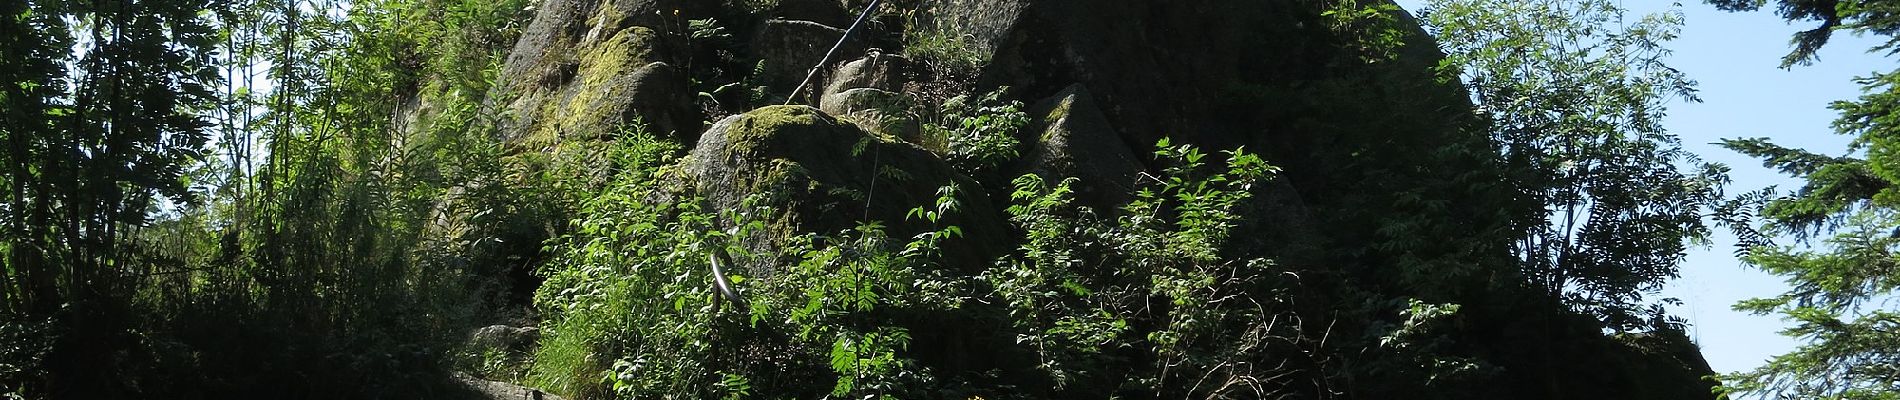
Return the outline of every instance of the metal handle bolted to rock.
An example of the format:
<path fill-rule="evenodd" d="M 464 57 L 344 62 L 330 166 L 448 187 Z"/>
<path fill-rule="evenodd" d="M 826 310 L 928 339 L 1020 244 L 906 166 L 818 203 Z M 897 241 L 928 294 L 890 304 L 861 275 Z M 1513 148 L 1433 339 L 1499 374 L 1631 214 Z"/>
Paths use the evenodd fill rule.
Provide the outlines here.
<path fill-rule="evenodd" d="M 714 308 L 716 312 L 720 305 L 718 301 L 722 298 L 731 302 L 735 308 L 745 307 L 743 300 L 733 287 L 734 285 L 724 272 L 724 265 L 730 264 L 730 260 L 723 249 L 715 247 L 708 255 L 710 267 L 712 271 L 715 292 L 714 303 Z"/>
<path fill-rule="evenodd" d="M 818 71 L 828 64 L 835 54 L 855 31 L 866 17 L 880 4 L 881 0 L 873 0 L 867 6 L 847 29 L 836 43 L 830 48 L 819 62 L 808 70 L 807 74 L 795 88 L 792 92 L 787 95 L 785 105 L 789 105 L 810 81 Z"/>

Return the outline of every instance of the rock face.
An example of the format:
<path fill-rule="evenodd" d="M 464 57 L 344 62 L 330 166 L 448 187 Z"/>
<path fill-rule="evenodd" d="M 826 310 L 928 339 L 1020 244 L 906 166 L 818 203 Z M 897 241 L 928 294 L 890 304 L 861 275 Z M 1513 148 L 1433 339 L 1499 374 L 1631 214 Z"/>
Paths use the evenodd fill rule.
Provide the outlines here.
<path fill-rule="evenodd" d="M 741 209 L 749 197 L 757 195 L 756 203 L 773 214 L 761 215 L 771 230 L 747 239 L 747 246 L 765 250 L 791 234 L 805 232 L 833 233 L 852 228 L 864 218 L 885 223 L 891 237 L 906 238 L 932 228 L 905 218 L 910 208 L 934 204 L 939 187 L 955 184 L 961 209 L 943 223 L 961 227 L 965 237 L 947 244 L 950 264 L 967 271 L 978 271 L 1004 249 L 1006 231 L 998 209 L 991 206 L 979 186 L 958 174 L 937 156 L 914 146 L 873 135 L 818 110 L 802 106 L 773 106 L 726 118 L 707 130 L 679 168 L 709 204 L 707 209 Z M 769 277 L 773 267 L 758 262 L 740 267 L 750 276 Z"/>
<path fill-rule="evenodd" d="M 686 88 L 687 81 L 676 68 L 664 61 L 661 33 L 641 23 L 657 21 L 660 10 L 675 5 L 663 0 L 630 0 L 599 3 L 588 0 L 548 0 L 524 32 L 501 71 L 501 79 L 491 99 L 505 101 L 512 117 L 500 126 L 505 141 L 536 147 L 570 139 L 597 139 L 618 133 L 634 120 L 641 120 L 655 133 L 688 140 L 701 129 L 701 119 Z"/>
<path fill-rule="evenodd" d="M 922 126 L 912 111 L 919 106 L 911 97 L 900 92 L 904 82 L 902 74 L 907 61 L 901 57 L 873 52 L 865 57 L 842 65 L 831 76 L 820 97 L 820 109 L 832 115 L 849 117 L 872 131 L 896 137 L 914 144 L 922 143 Z"/>
<path fill-rule="evenodd" d="M 915 101 L 908 96 L 901 93 L 875 88 L 854 88 L 838 93 L 826 95 L 821 110 L 834 115 L 850 117 L 864 127 L 875 132 L 898 138 L 906 142 L 916 144 L 922 143 L 922 125 L 909 111 L 915 106 Z"/>
<path fill-rule="evenodd" d="M 1024 141 L 1034 145 L 1023 159 L 1026 172 L 1036 174 L 1051 182 L 1071 177 L 1079 179 L 1072 188 L 1083 203 L 1102 211 L 1111 211 L 1127 202 L 1136 188 L 1135 182 L 1144 169 L 1138 158 L 1119 138 L 1087 90 L 1078 83 L 1032 107 L 1030 115 L 1038 120 L 1027 129 L 1033 136 Z"/>
<path fill-rule="evenodd" d="M 977 52 L 991 60 L 981 71 L 982 87 L 1010 86 L 1036 99 L 1080 82 L 1090 90 L 1107 118 L 1130 148 L 1144 150 L 1163 137 L 1209 149 L 1228 149 L 1246 145 L 1257 150 L 1312 149 L 1307 144 L 1324 144 L 1326 133 L 1295 126 L 1315 118 L 1307 107 L 1338 107 L 1337 102 L 1358 102 L 1365 118 L 1389 115 L 1435 115 L 1441 120 L 1412 122 L 1410 135 L 1458 131 L 1443 121 L 1446 106 L 1465 104 L 1459 87 L 1437 81 L 1431 71 L 1437 60 L 1436 48 L 1416 25 L 1403 25 L 1410 43 L 1395 60 L 1365 64 L 1350 50 L 1354 45 L 1318 22 L 1322 18 L 1308 6 L 1294 3 L 1227 0 L 1196 2 L 1154 2 L 1144 7 L 1106 7 L 1094 0 L 947 0 L 942 3 L 936 25 L 965 36 Z M 1319 98 L 1338 95 L 1352 98 Z"/>
<path fill-rule="evenodd" d="M 775 19 L 767 20 L 751 42 L 751 48 L 754 54 L 766 61 L 765 82 L 771 86 L 786 91 L 794 89 L 823 58 L 828 51 L 844 36 L 846 30 L 810 21 Z M 862 36 L 854 35 L 850 40 L 846 40 L 831 61 L 836 62 L 864 53 L 867 45 Z M 804 90 L 814 90 L 819 86 L 822 76 L 815 76 Z M 793 99 L 802 98 L 804 94 L 793 94 Z"/>
<path fill-rule="evenodd" d="M 1458 82 L 1440 79 L 1434 69 L 1442 56 L 1422 29 L 1400 11 L 1391 27 L 1405 39 L 1402 48 L 1376 49 L 1329 23 L 1321 9 L 1307 3 L 1222 0 L 1191 2 L 1139 1 L 1140 6 L 1110 7 L 1093 0 L 944 0 L 934 23 L 941 29 L 965 35 L 973 50 L 990 60 L 980 69 L 978 91 L 1007 85 L 1023 98 L 1057 97 L 1072 85 L 1084 85 L 1108 127 L 1131 154 L 1146 155 L 1160 139 L 1199 146 L 1214 164 L 1222 161 L 1219 151 L 1244 149 L 1283 169 L 1281 187 L 1272 198 L 1256 197 L 1257 204 L 1308 204 L 1307 215 L 1270 217 L 1316 228 L 1299 235 L 1345 245 L 1383 240 L 1379 231 L 1401 213 L 1366 213 L 1404 206 L 1411 195 L 1459 204 L 1513 196 L 1498 187 L 1422 184 L 1442 180 L 1445 167 L 1493 182 L 1484 150 L 1463 153 L 1423 151 L 1427 149 L 1484 148 L 1482 133 L 1471 130 L 1470 104 Z M 1452 235 L 1481 236 L 1511 223 L 1479 211 L 1488 205 L 1413 215 L 1439 221 L 1463 221 Z M 1320 265 L 1375 265 L 1393 258 L 1426 257 L 1413 254 L 1377 254 L 1332 253 L 1311 261 Z M 1264 220 L 1263 214 L 1250 214 L 1235 238 L 1283 237 L 1289 230 Z M 1478 264 L 1502 253 L 1427 256 L 1468 259 L 1461 263 Z M 1286 255 L 1282 248 L 1246 247 L 1247 251 L 1274 258 Z M 1146 172 L 1159 169 L 1152 157 L 1136 157 Z"/>
<path fill-rule="evenodd" d="M 904 82 L 903 74 L 910 61 L 902 56 L 875 52 L 864 57 L 844 64 L 834 72 L 824 92 L 828 95 L 856 88 L 872 88 L 889 91 L 900 91 Z"/>
<path fill-rule="evenodd" d="M 1314 186 L 1294 188 L 1285 182 L 1268 203 L 1315 205 L 1280 218 L 1319 228 L 1308 236 L 1358 239 L 1379 221 L 1338 221 L 1328 215 L 1362 215 L 1334 210 L 1386 206 L 1380 195 L 1430 172 L 1369 170 L 1366 159 L 1397 165 L 1436 163 L 1419 150 L 1470 139 L 1459 124 L 1465 99 L 1456 84 L 1435 79 L 1436 50 L 1409 19 L 1399 21 L 1412 43 L 1391 60 L 1365 63 L 1349 39 L 1328 28 L 1312 5 L 1234 0 L 1183 3 L 1148 1 L 1137 7 L 1107 6 L 1095 0 L 946 0 L 931 3 L 935 27 L 961 36 L 985 59 L 976 91 L 1011 85 L 1018 100 L 1038 100 L 1020 171 L 1079 179 L 1078 197 L 1100 208 L 1111 209 L 1122 203 L 1137 174 L 1154 169 L 1147 151 L 1163 136 L 1210 152 L 1245 147 L 1286 170 L 1286 180 Z M 721 2 L 674 0 L 546 0 L 509 55 L 493 100 L 509 111 L 501 131 L 516 149 L 547 149 L 561 143 L 610 137 L 639 119 L 652 131 L 690 145 L 701 176 L 789 179 L 777 172 L 807 173 L 826 190 L 799 189 L 780 202 L 805 209 L 785 216 L 788 226 L 804 231 L 836 231 L 851 224 L 817 216 L 854 206 L 870 166 L 839 151 L 859 140 L 844 134 L 805 145 L 767 133 L 756 139 L 737 125 L 796 119 L 781 129 L 863 133 L 855 127 L 829 127 L 835 115 L 877 133 L 913 142 L 924 142 L 911 97 L 903 92 L 909 61 L 895 54 L 874 54 L 821 72 L 795 100 L 818 105 L 823 112 L 766 108 L 707 130 L 689 88 L 694 43 L 676 20 L 719 18 L 746 44 L 736 51 L 767 66 L 758 80 L 774 95 L 787 94 L 837 41 L 861 1 L 783 0 L 766 13 L 728 8 Z M 894 198 L 888 205 L 873 205 L 874 220 L 901 221 L 907 208 L 930 203 L 937 185 L 957 180 L 936 158 L 901 143 L 878 143 L 877 148 L 904 148 L 894 171 L 935 180 L 906 190 L 877 190 Z M 822 157 L 797 152 L 712 160 L 713 154 L 757 139 L 802 152 L 832 145 Z M 721 205 L 734 206 L 758 181 L 703 188 Z M 861 55 L 879 36 L 873 26 L 845 43 L 833 63 Z M 1247 238 L 1285 228 L 1281 224 L 1253 221 Z M 965 213 L 1000 222 L 1002 214 L 986 203 L 987 211 Z M 963 229 L 1005 231 L 1003 222 Z M 1425 193 L 1455 200 L 1460 194 Z"/>
<path fill-rule="evenodd" d="M 936 23 L 940 30 L 965 34 L 981 52 L 994 54 L 1004 42 L 1016 40 L 1013 36 L 1019 33 L 1018 29 L 1032 0 L 947 0 L 942 3 Z"/>

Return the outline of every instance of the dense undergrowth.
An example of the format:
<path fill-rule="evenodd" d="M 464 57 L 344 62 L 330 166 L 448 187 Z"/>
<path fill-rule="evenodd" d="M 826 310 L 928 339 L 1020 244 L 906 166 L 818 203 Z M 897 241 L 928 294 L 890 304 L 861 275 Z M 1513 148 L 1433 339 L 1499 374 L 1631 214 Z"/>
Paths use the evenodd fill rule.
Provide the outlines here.
<path fill-rule="evenodd" d="M 561 392 L 584 396 L 692 398 L 741 397 L 749 392 L 797 398 L 822 396 L 913 398 L 919 397 L 1150 394 L 1179 395 L 1263 395 L 1305 373 L 1288 365 L 1258 365 L 1268 354 L 1289 355 L 1318 344 L 1300 336 L 1300 318 L 1285 311 L 1287 279 L 1266 260 L 1233 260 L 1220 256 L 1237 206 L 1273 169 L 1253 155 L 1235 150 L 1217 165 L 1193 147 L 1162 144 L 1158 157 L 1173 165 L 1120 212 L 1102 214 L 1072 205 L 1067 182 L 1048 183 L 1031 174 L 1017 179 L 1011 217 L 1028 237 L 1018 252 L 977 277 L 941 265 L 941 243 L 962 239 L 959 227 L 938 222 L 959 210 L 951 185 L 934 204 L 921 204 L 910 215 L 938 228 L 911 238 L 889 238 L 879 221 L 865 221 L 853 231 L 802 235 L 775 255 L 744 254 L 731 240 L 764 226 L 748 215 L 769 210 L 705 210 L 691 193 L 668 193 L 663 180 L 671 145 L 634 134 L 613 150 L 617 177 L 582 206 L 573 233 L 553 242 L 554 259 L 543 268 L 549 279 L 535 295 L 547 329 L 529 381 Z M 708 264 L 716 252 L 789 261 L 768 280 L 732 276 L 746 303 L 720 305 Z"/>

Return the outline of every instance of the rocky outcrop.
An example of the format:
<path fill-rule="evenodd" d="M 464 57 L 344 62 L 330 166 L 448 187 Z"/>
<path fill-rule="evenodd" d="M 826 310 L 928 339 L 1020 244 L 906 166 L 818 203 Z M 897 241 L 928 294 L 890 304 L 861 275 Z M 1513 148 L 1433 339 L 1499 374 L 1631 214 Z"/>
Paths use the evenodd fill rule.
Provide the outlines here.
<path fill-rule="evenodd" d="M 707 131 L 680 165 L 680 172 L 708 202 L 708 209 L 743 209 L 749 197 L 758 196 L 751 204 L 770 214 L 758 215 L 770 228 L 744 240 L 755 250 L 773 249 L 790 235 L 809 232 L 834 233 L 853 228 L 861 222 L 882 221 L 891 237 L 906 238 L 933 228 L 922 222 L 905 218 L 911 208 L 935 204 L 940 186 L 957 185 L 959 208 L 944 224 L 959 226 L 964 238 L 952 241 L 945 250 L 951 265 L 971 272 L 985 268 L 993 257 L 1006 249 L 1006 233 L 999 209 L 992 207 L 978 185 L 959 175 L 936 155 L 912 145 L 874 135 L 813 108 L 801 106 L 773 106 L 726 118 Z M 738 261 L 747 276 L 768 277 L 774 272 L 769 259 L 751 262 Z"/>
<path fill-rule="evenodd" d="M 1477 284 L 1434 292 L 1397 286 L 1393 266 L 1426 259 L 1475 265 L 1509 255 L 1500 247 L 1382 248 L 1389 227 L 1434 221 L 1428 240 L 1482 240 L 1515 225 L 1478 200 L 1513 198 L 1494 170 L 1496 153 L 1471 124 L 1470 104 L 1456 81 L 1441 79 L 1435 68 L 1441 56 L 1408 15 L 1400 13 L 1393 24 L 1409 43 L 1393 53 L 1371 48 L 1327 22 L 1312 2 L 1031 0 L 933 0 L 917 15 L 987 61 L 977 67 L 976 92 L 1009 86 L 1010 100 L 1032 101 L 1021 160 L 1001 172 L 1076 179 L 1077 200 L 1105 211 L 1125 204 L 1142 173 L 1161 169 L 1147 154 L 1161 137 L 1200 147 L 1216 169 L 1222 150 L 1245 149 L 1284 169 L 1283 176 L 1254 188 L 1229 241 L 1233 256 L 1273 259 L 1298 281 L 1308 315 L 1325 315 L 1340 288 L 1390 290 L 1392 297 L 1452 300 L 1488 288 Z M 500 130 L 513 148 L 543 151 L 562 146 L 583 147 L 628 128 L 636 119 L 691 150 L 667 178 L 675 194 L 700 196 L 708 210 L 744 210 L 767 227 L 739 240 L 754 254 L 771 254 L 795 234 L 843 232 L 865 222 L 881 221 L 894 239 L 936 228 L 907 218 L 909 209 L 934 203 L 939 187 L 957 185 L 959 210 L 943 224 L 959 226 L 964 236 L 947 244 L 947 263 L 970 274 L 988 266 L 1015 241 L 1003 213 L 982 187 L 915 143 L 924 142 L 913 95 L 941 87 L 972 95 L 958 74 L 933 77 L 957 82 L 906 82 L 910 61 L 879 53 L 840 66 L 819 65 L 863 0 L 779 0 L 771 10 L 716 10 L 729 2 L 686 0 L 544 0 L 504 66 L 492 102 L 509 113 Z M 765 107 L 705 125 L 688 86 L 705 70 L 717 70 L 723 85 L 817 105 Z M 732 32 L 731 48 L 695 49 L 684 22 L 717 17 Z M 842 45 L 830 65 L 857 57 L 875 45 L 903 54 L 895 39 L 871 26 Z M 965 355 L 944 345 L 975 330 L 972 324 L 943 324 L 969 330 L 919 330 L 916 348 Z M 680 54 L 717 54 L 747 65 L 763 61 L 762 75 L 747 78 Z M 769 280 L 778 269 L 776 260 L 741 259 L 732 272 Z M 1324 332 L 1373 332 L 1381 321 L 1347 320 Z M 475 339 L 499 345 L 521 335 L 506 326 Z M 1482 308 L 1499 302 L 1473 301 L 1466 313 L 1515 317 L 1515 313 Z M 743 110 L 756 101 L 729 101 L 719 113 Z M 818 66 L 804 93 L 789 93 Z M 919 56 L 916 70 L 941 67 Z"/>
<path fill-rule="evenodd" d="M 1292 182 L 1320 182 L 1352 176 L 1365 158 L 1403 160 L 1420 154 L 1397 149 L 1458 141 L 1461 92 L 1430 72 L 1437 59 L 1428 43 L 1407 47 L 1395 61 L 1363 63 L 1350 42 L 1320 23 L 1313 6 L 1231 0 L 1196 3 L 1158 3 L 1149 7 L 1107 7 L 1090 0 L 944 0 L 931 8 L 936 28 L 958 35 L 990 62 L 981 67 L 980 90 L 1010 85 L 1019 99 L 1044 99 L 1030 110 L 1034 119 L 1018 171 L 1078 179 L 1078 199 L 1108 210 L 1124 202 L 1137 174 L 1152 168 L 1147 152 L 1163 136 L 1209 151 L 1246 147 L 1287 170 Z M 687 89 L 692 41 L 675 26 L 682 20 L 746 13 L 746 19 L 726 18 L 746 43 L 741 53 L 766 64 L 760 80 L 773 96 L 787 94 L 844 34 L 843 26 L 860 3 L 831 0 L 783 0 L 764 13 L 718 9 L 718 2 L 671 0 L 547 0 L 504 64 L 499 89 L 509 115 L 501 130 L 516 149 L 548 149 L 567 142 L 607 138 L 637 121 L 684 144 L 727 146 L 724 138 L 699 139 L 705 125 Z M 834 69 L 826 68 L 792 101 L 816 104 L 827 122 L 835 116 L 877 133 L 915 143 L 925 143 L 915 101 L 904 89 L 911 62 L 894 54 L 872 54 Z M 1378 189 L 1342 184 L 1282 191 L 1281 201 L 1323 205 Z M 862 54 L 878 36 L 869 27 L 841 46 L 834 63 Z M 930 202 L 935 186 L 903 201 L 884 221 L 902 221 L 902 210 Z M 800 162 L 806 170 L 839 160 Z M 722 121 L 715 136 L 730 134 L 730 124 Z M 1414 41 L 1421 40 L 1417 30 L 1403 23 Z M 1346 226 L 1317 221 L 1313 226 Z M 696 156 L 713 150 L 693 149 Z"/>

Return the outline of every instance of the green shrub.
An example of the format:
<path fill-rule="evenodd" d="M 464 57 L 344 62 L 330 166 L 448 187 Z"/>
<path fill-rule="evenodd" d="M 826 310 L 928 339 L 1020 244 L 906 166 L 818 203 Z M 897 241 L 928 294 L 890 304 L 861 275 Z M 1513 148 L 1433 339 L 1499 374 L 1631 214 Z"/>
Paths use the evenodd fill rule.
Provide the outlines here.
<path fill-rule="evenodd" d="M 537 294 L 536 303 L 545 314 L 544 335 L 531 380 L 554 391 L 580 396 L 717 398 L 740 397 L 754 391 L 802 397 L 904 393 L 924 385 L 927 374 L 899 354 L 908 342 L 907 329 L 894 322 L 894 317 L 920 311 L 955 308 L 956 300 L 939 294 L 957 292 L 958 282 L 926 261 L 935 255 L 935 243 L 956 234 L 953 226 L 906 244 L 888 239 L 876 222 L 831 236 L 807 235 L 790 238 L 777 255 L 744 254 L 731 240 L 764 227 L 749 216 L 749 209 L 708 212 L 689 196 L 661 200 L 647 174 L 623 172 L 620 180 L 584 205 L 574 233 L 554 242 L 557 258 L 546 269 L 549 279 Z M 719 305 L 707 261 L 716 248 L 746 258 L 798 260 L 767 280 L 754 280 L 735 273 L 728 276 L 749 304 L 745 309 Z M 933 222 L 955 209 L 953 193 L 946 191 L 937 208 L 912 213 Z M 735 228 L 722 230 L 715 221 L 733 221 Z"/>
<path fill-rule="evenodd" d="M 1018 157 L 1023 143 L 1017 136 L 1030 122 L 1021 101 L 1006 100 L 1007 86 L 985 94 L 975 99 L 964 96 L 954 97 L 943 102 L 932 122 L 924 124 L 926 147 L 935 147 L 953 166 L 966 173 L 976 175 L 995 168 Z"/>
<path fill-rule="evenodd" d="M 764 227 L 754 217 L 770 209 L 704 210 L 690 194 L 665 190 L 661 158 L 628 170 L 583 207 L 572 234 L 551 243 L 557 257 L 545 270 L 549 278 L 535 298 L 544 315 L 544 336 L 533 373 L 535 384 L 578 397 L 669 398 L 734 398 L 760 393 L 791 397 L 890 398 L 1017 394 L 1020 382 L 1045 382 L 1053 387 L 1035 390 L 1059 397 L 1152 394 L 1168 396 L 1233 395 L 1318 375 L 1320 346 L 1290 307 L 1287 290 L 1298 284 L 1264 259 L 1234 260 L 1222 254 L 1239 205 L 1275 170 L 1250 153 L 1232 151 L 1223 167 L 1213 167 L 1197 149 L 1163 143 L 1159 155 L 1172 166 L 1139 193 L 1118 219 L 1106 219 L 1070 201 L 1067 183 L 1049 185 L 1033 175 L 1019 178 L 1010 215 L 1026 235 L 1021 250 L 977 277 L 946 269 L 937 262 L 942 242 L 960 237 L 961 229 L 940 223 L 959 210 L 955 187 L 942 188 L 935 203 L 913 210 L 909 217 L 938 227 L 908 240 L 889 239 L 878 222 L 867 222 L 850 231 L 785 237 L 776 254 L 742 254 L 732 241 Z M 949 321 L 999 320 L 1015 338 L 1014 347 L 984 349 L 964 357 L 992 358 L 1018 352 L 1034 358 L 1019 376 L 953 375 L 912 349 L 920 329 L 952 329 Z M 747 303 L 743 308 L 721 306 L 713 290 L 707 258 L 720 249 L 740 259 L 789 260 L 761 280 L 727 271 Z M 1261 364 L 1276 356 L 1305 360 L 1268 369 Z"/>
<path fill-rule="evenodd" d="M 939 76 L 974 76 L 977 70 L 989 62 L 989 55 L 975 43 L 972 37 L 940 22 L 929 8 L 910 7 L 903 14 L 904 25 L 902 29 L 904 54 L 921 63 L 933 73 Z"/>
<path fill-rule="evenodd" d="M 1164 140 L 1156 154 L 1169 165 L 1162 178 L 1148 182 L 1112 222 L 1073 202 L 1068 180 L 1052 186 L 1034 174 L 1017 178 L 1010 215 L 1027 236 L 1019 254 L 1004 261 L 981 277 L 1009 307 L 1016 334 L 1037 351 L 1040 370 L 1051 376 L 1059 392 L 1072 396 L 1099 397 L 1118 394 L 1216 398 L 1261 390 L 1269 392 L 1308 372 L 1319 344 L 1305 337 L 1300 316 L 1289 310 L 1291 297 L 1284 292 L 1296 285 L 1265 259 L 1236 260 L 1222 256 L 1229 232 L 1237 220 L 1236 207 L 1251 194 L 1250 188 L 1276 171 L 1254 155 L 1237 150 L 1229 152 L 1225 169 L 1210 168 L 1197 148 L 1171 145 Z M 1310 359 L 1263 369 L 1269 356 Z"/>

